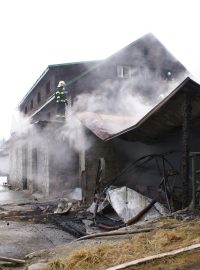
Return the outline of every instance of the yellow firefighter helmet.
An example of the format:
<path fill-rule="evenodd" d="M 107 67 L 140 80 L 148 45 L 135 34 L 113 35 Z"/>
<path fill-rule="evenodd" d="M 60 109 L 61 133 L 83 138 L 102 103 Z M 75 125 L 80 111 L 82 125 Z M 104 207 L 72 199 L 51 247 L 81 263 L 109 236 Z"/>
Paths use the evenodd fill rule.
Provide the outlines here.
<path fill-rule="evenodd" d="M 58 86 L 56 87 L 61 87 L 66 86 L 66 85 L 65 81 L 59 81 Z"/>

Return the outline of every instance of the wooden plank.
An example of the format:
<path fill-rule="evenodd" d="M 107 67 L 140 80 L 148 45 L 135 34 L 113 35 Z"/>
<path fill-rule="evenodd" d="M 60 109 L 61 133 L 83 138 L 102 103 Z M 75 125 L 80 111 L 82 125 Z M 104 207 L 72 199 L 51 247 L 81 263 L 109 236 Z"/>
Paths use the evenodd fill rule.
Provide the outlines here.
<path fill-rule="evenodd" d="M 130 230 L 122 231 L 118 231 L 118 230 L 116 231 L 101 233 L 92 234 L 81 237 L 73 241 L 75 242 L 83 240 L 95 238 L 100 237 L 107 237 L 111 236 L 126 235 L 140 233 L 149 232 L 153 230 L 153 228 L 147 228 L 143 229 L 139 229 L 128 231 Z"/>
<path fill-rule="evenodd" d="M 173 256 L 179 254 L 196 249 L 200 248 L 200 243 L 196 244 L 195 244 L 182 248 L 178 249 L 168 252 L 158 254 L 151 256 L 146 257 L 144 258 L 138 259 L 125 263 L 115 266 L 107 268 L 106 270 L 119 270 L 127 268 L 146 262 L 161 258 Z"/>
<path fill-rule="evenodd" d="M 25 264 L 27 262 L 25 260 L 17 259 L 13 258 L 3 257 L 0 256 L 0 261 L 4 261 L 9 262 L 21 264 Z"/>

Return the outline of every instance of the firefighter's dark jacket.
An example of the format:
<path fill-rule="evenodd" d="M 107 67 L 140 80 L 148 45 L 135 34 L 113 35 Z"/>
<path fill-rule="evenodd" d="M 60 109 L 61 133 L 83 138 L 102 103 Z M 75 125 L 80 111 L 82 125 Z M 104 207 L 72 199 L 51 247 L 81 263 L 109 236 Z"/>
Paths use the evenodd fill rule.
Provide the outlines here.
<path fill-rule="evenodd" d="M 67 103 L 65 104 L 69 103 L 67 101 L 67 94 L 64 87 L 57 87 L 55 94 L 55 99 L 56 103 Z"/>

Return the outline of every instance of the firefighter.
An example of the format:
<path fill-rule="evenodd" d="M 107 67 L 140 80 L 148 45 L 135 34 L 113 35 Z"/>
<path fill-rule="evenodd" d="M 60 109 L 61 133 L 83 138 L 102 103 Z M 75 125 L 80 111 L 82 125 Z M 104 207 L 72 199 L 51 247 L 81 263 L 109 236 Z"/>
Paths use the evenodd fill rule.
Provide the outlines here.
<path fill-rule="evenodd" d="M 57 86 L 55 94 L 55 99 L 57 106 L 57 112 L 56 116 L 59 118 L 64 118 L 65 116 L 65 106 L 68 104 L 67 99 L 67 93 L 65 87 L 66 87 L 66 83 L 64 81 L 60 81 Z"/>

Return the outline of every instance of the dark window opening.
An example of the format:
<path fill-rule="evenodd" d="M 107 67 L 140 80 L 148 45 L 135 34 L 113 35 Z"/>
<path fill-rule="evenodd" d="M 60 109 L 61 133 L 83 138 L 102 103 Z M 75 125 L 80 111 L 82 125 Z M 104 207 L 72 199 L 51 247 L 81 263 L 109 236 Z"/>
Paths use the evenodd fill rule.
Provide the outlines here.
<path fill-rule="evenodd" d="M 24 110 L 24 112 L 26 115 L 28 111 L 27 106 L 26 106 Z"/>
<path fill-rule="evenodd" d="M 124 78 L 126 79 L 131 77 L 131 67 L 129 66 L 117 66 L 117 74 L 118 78 Z"/>
<path fill-rule="evenodd" d="M 47 96 L 50 92 L 50 81 L 46 83 L 46 94 Z"/>
<path fill-rule="evenodd" d="M 169 81 L 173 80 L 173 75 L 172 71 L 168 69 L 164 69 L 164 71 L 163 69 L 161 75 L 164 80 Z"/>
<path fill-rule="evenodd" d="M 33 108 L 33 100 L 31 100 L 31 105 L 30 106 L 32 110 Z"/>
<path fill-rule="evenodd" d="M 41 101 L 41 93 L 39 91 L 37 95 L 37 99 L 38 105 Z"/>
<path fill-rule="evenodd" d="M 147 48 L 143 48 L 143 52 L 144 56 L 147 56 L 148 54 L 148 49 Z"/>
<path fill-rule="evenodd" d="M 51 117 L 51 113 L 49 111 L 47 114 L 47 119 L 49 120 Z"/>

